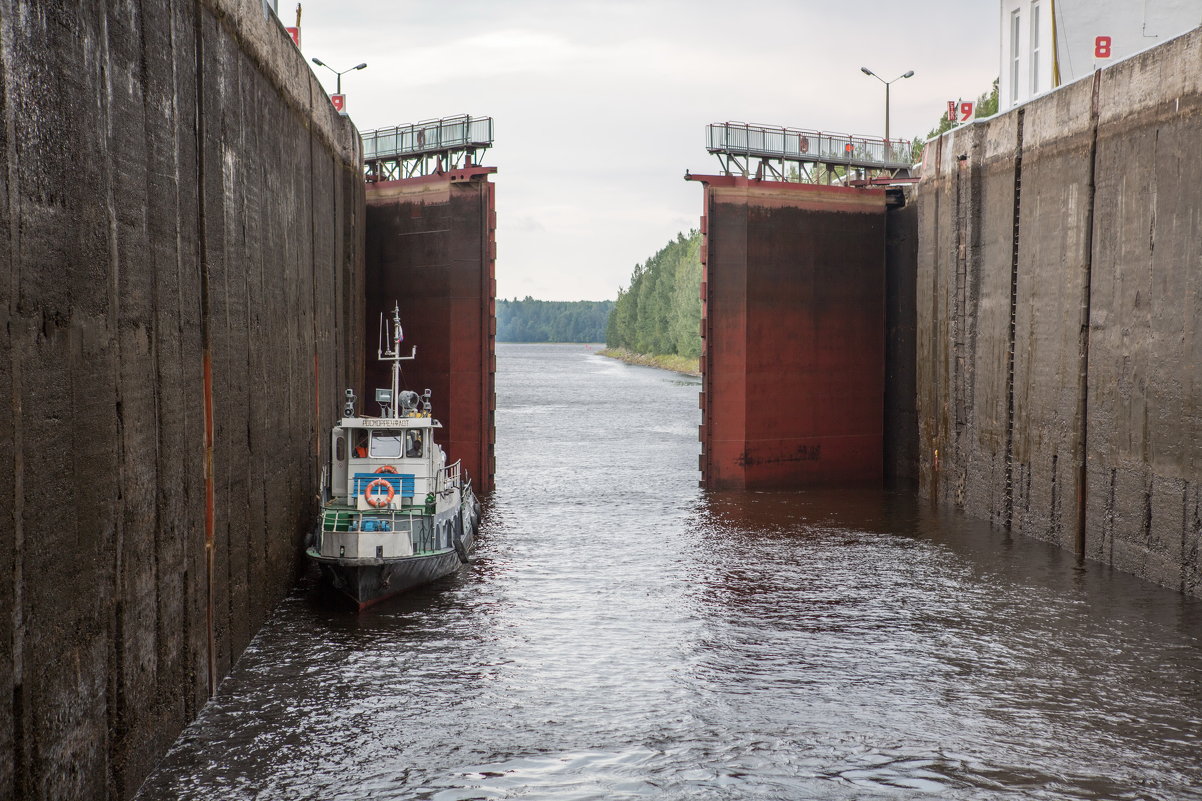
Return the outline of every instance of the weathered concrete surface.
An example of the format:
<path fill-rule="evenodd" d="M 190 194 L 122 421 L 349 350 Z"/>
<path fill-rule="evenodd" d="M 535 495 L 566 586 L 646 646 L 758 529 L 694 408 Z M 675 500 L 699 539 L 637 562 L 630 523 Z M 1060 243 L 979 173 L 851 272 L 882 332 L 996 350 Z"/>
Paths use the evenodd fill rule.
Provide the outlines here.
<path fill-rule="evenodd" d="M 919 459 L 922 491 L 1016 531 L 1053 542 L 1190 594 L 1200 595 L 1197 551 L 1202 535 L 1198 483 L 1202 478 L 1202 331 L 1202 250 L 1197 239 L 1202 212 L 1202 98 L 1198 67 L 1202 62 L 1202 32 L 1196 31 L 985 123 L 959 129 L 931 144 L 919 190 L 918 349 Z"/>
<path fill-rule="evenodd" d="M 1201 597 L 1198 550 L 1202 535 L 1199 488 L 1202 473 L 1202 159 L 1202 28 L 1126 61 L 1103 73 L 1099 90 L 1095 207 L 1090 318 L 1087 554 Z"/>
<path fill-rule="evenodd" d="M 692 176 L 705 184 L 703 311 L 702 483 L 710 489 L 794 487 L 845 482 L 881 481 L 883 474 L 885 283 L 885 196 L 883 191 L 756 181 L 733 177 Z"/>
<path fill-rule="evenodd" d="M 0 797 L 35 799 L 128 798 L 205 698 L 294 579 L 316 484 L 316 453 L 337 410 L 340 387 L 359 382 L 363 202 L 357 134 L 335 114 L 298 52 L 257 0 L 47 3 L 3 1 L 0 6 L 3 115 L 0 131 L 0 307 L 3 356 L 0 360 L 0 699 Z M 207 483 L 205 363 L 211 364 L 212 479 Z"/>
<path fill-rule="evenodd" d="M 488 178 L 496 168 L 468 167 L 435 175 L 371 184 L 367 190 L 366 279 L 370 292 L 367 299 L 364 403 L 371 407 L 375 388 L 391 386 L 390 367 L 377 359 L 379 314 L 390 313 L 394 302 L 399 303 L 406 349 L 416 344 L 418 359 L 403 363 L 403 387 L 416 390 L 431 389 L 434 414 L 445 428 L 437 437 L 451 461 L 460 460 L 478 492 L 488 492 L 493 488 L 495 467 L 495 186 Z"/>

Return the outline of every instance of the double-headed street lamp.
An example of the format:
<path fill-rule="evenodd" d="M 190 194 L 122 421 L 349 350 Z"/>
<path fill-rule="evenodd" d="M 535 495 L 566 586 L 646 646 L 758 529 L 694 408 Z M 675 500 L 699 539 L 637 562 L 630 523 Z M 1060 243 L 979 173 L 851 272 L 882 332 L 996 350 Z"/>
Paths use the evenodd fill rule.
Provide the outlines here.
<path fill-rule="evenodd" d="M 325 67 L 337 75 L 337 83 L 336 94 L 341 95 L 341 76 L 346 73 L 351 71 L 360 70 L 367 67 L 367 63 L 362 63 L 354 67 L 341 71 L 337 71 L 319 59 L 315 57 L 311 59 L 314 64 Z"/>
<path fill-rule="evenodd" d="M 861 67 L 861 71 L 865 74 L 876 78 L 885 84 L 885 139 L 889 141 L 890 132 L 889 113 L 889 92 L 890 84 L 898 80 L 911 77 L 915 74 L 913 70 L 910 70 L 890 81 L 886 81 L 878 75 L 866 67 Z"/>

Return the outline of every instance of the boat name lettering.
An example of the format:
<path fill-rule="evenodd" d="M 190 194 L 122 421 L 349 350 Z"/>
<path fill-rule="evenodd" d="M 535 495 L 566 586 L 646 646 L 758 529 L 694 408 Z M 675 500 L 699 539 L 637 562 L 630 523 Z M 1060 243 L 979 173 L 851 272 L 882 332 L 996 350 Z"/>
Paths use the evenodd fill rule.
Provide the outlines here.
<path fill-rule="evenodd" d="M 387 419 L 366 419 L 362 420 L 363 426 L 369 428 L 379 427 L 382 428 L 398 428 L 407 427 L 412 424 L 409 420 L 402 418 L 391 418 Z"/>

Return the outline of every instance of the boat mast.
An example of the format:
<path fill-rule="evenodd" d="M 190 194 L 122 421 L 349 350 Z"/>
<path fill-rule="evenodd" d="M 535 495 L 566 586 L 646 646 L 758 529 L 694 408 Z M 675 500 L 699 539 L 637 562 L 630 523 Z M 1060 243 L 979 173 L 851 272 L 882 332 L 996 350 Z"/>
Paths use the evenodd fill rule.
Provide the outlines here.
<path fill-rule="evenodd" d="M 388 406 L 385 410 L 384 417 L 399 418 L 400 361 L 415 359 L 417 346 L 413 346 L 411 354 L 407 356 L 400 355 L 400 345 L 403 340 L 403 333 L 399 316 L 399 304 L 394 302 L 391 321 L 385 319 L 382 312 L 380 316 L 380 339 L 378 347 L 378 360 L 392 361 L 392 370 L 391 391 Z"/>

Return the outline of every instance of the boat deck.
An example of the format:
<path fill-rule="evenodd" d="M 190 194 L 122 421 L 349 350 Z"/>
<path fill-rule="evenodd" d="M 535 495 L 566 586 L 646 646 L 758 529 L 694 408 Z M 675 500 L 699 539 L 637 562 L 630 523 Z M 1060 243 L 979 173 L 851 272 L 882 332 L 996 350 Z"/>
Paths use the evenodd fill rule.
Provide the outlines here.
<path fill-rule="evenodd" d="M 330 503 L 323 506 L 322 513 L 322 528 L 326 531 L 350 531 L 352 521 L 361 519 L 389 521 L 394 524 L 399 521 L 411 518 L 418 519 L 434 516 L 432 512 L 428 511 L 425 505 L 406 505 L 399 509 L 386 508 L 363 510 L 356 505 L 337 503 Z"/>

